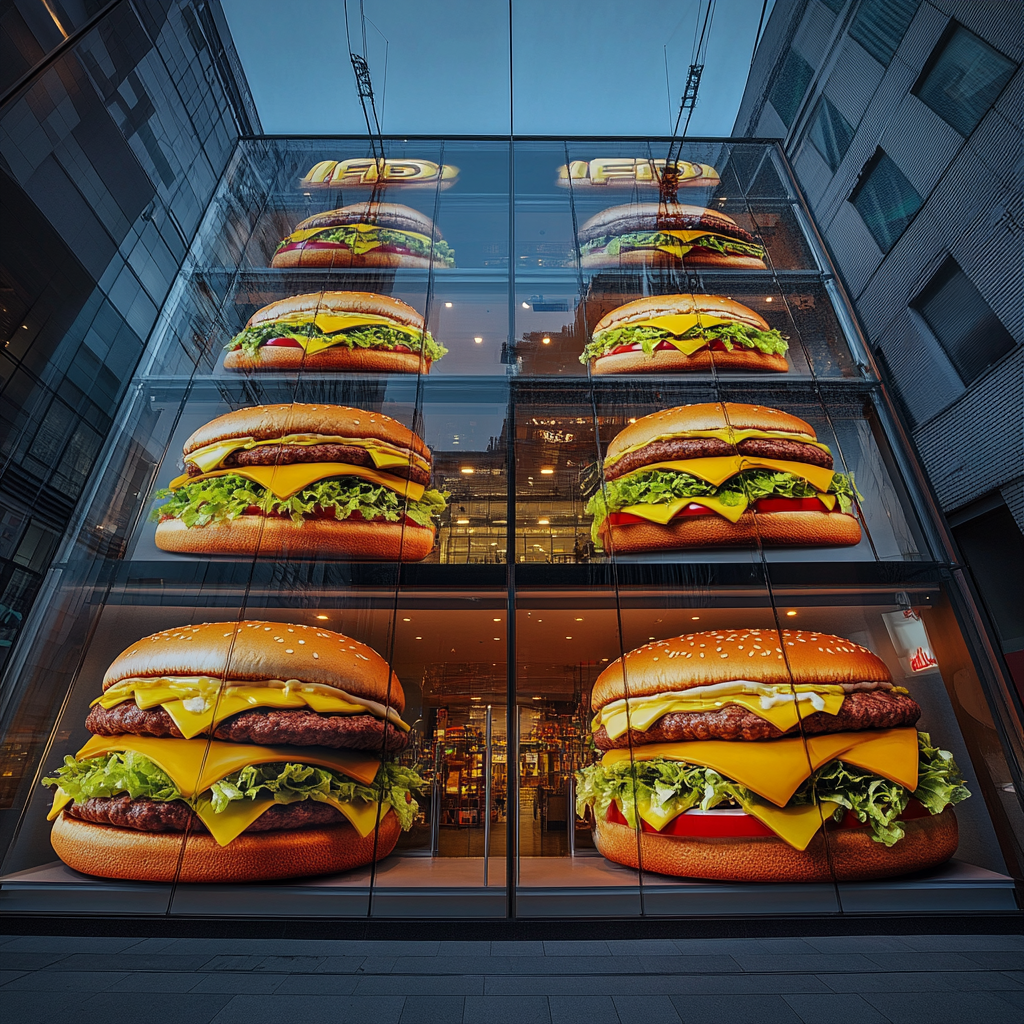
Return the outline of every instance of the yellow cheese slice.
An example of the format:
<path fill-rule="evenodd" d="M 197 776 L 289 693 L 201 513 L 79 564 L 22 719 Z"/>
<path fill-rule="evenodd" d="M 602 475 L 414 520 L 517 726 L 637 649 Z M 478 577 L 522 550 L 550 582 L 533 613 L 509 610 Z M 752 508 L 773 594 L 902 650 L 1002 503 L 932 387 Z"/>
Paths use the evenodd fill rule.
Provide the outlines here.
<path fill-rule="evenodd" d="M 605 766 L 629 761 L 667 759 L 709 767 L 780 807 L 784 806 L 810 774 L 829 761 L 839 758 L 912 789 L 916 789 L 918 749 L 916 729 L 907 728 L 863 732 L 845 732 L 808 737 L 806 745 L 801 737 L 755 742 L 713 740 L 654 744 L 605 752 L 602 761 Z"/>
<path fill-rule="evenodd" d="M 667 713 L 715 712 L 727 706 L 742 707 L 784 732 L 797 726 L 801 718 L 816 712 L 808 700 L 800 701 L 799 708 L 796 700 L 778 703 L 768 708 L 761 707 L 761 697 L 756 694 L 732 694 L 692 698 L 676 697 L 631 701 L 628 713 L 624 702 L 616 702 L 617 707 L 602 709 L 594 719 L 594 731 L 603 724 L 610 739 L 616 739 L 627 733 L 629 727 L 643 733 Z M 825 692 L 819 694 L 824 705 L 821 713 L 837 715 L 846 697 L 841 691 L 837 693 Z M 801 692 L 816 692 L 809 689 Z"/>
<path fill-rule="evenodd" d="M 88 759 L 112 752 L 130 751 L 140 754 L 157 764 L 172 780 L 185 798 L 192 798 L 228 775 L 249 765 L 272 763 L 292 763 L 307 764 L 336 770 L 366 785 L 373 783 L 380 765 L 380 761 L 359 752 L 316 747 L 273 747 L 193 739 L 172 739 L 124 734 L 110 737 L 94 736 L 75 754 L 78 759 Z"/>
<path fill-rule="evenodd" d="M 378 804 L 374 802 L 342 802 L 330 797 L 323 801 L 336 808 L 346 817 L 356 830 L 360 837 L 364 838 L 374 830 L 377 822 Z"/>
<path fill-rule="evenodd" d="M 419 501 L 426 489 L 424 485 L 392 476 L 369 468 L 340 463 L 297 463 L 289 465 L 242 467 L 214 471 L 194 476 L 184 474 L 169 482 L 170 489 L 175 490 L 186 484 L 231 474 L 250 480 L 269 490 L 281 500 L 287 499 L 307 487 L 321 480 L 335 477 L 354 476 L 387 488 L 412 501 Z"/>
<path fill-rule="evenodd" d="M 641 326 L 650 326 L 665 330 L 674 335 L 680 336 L 696 327 L 709 328 L 718 324 L 732 323 L 736 321 L 704 313 L 691 312 L 670 314 L 628 323 L 628 327 Z"/>
<path fill-rule="evenodd" d="M 680 240 L 679 244 L 667 244 L 655 246 L 657 249 L 678 257 L 685 256 L 699 239 L 709 237 L 720 237 L 727 243 L 733 243 L 737 241 L 729 236 L 706 230 L 660 230 L 659 234 L 668 235 Z"/>
<path fill-rule="evenodd" d="M 676 440 L 682 438 L 715 438 L 734 445 L 751 438 L 757 438 L 791 440 L 816 447 L 831 455 L 831 449 L 826 445 L 803 435 L 784 432 L 766 431 L 726 427 L 706 430 L 689 430 L 682 434 L 660 435 L 642 443 L 630 446 L 605 460 L 605 467 L 609 468 L 626 455 L 644 448 L 649 444 L 662 441 Z"/>
<path fill-rule="evenodd" d="M 835 810 L 838 804 L 824 801 L 821 805 L 807 805 L 782 808 L 759 803 L 751 803 L 743 806 L 744 812 L 759 820 L 789 845 L 800 851 L 805 849 L 824 822 Z M 659 832 L 682 813 L 663 809 L 652 805 L 648 793 L 638 793 L 636 804 L 638 817 Z M 620 801 L 616 800 L 620 813 L 624 812 Z"/>
<path fill-rule="evenodd" d="M 55 790 L 51 808 L 47 815 L 47 820 L 52 821 L 58 816 L 66 805 L 74 799 L 59 786 Z"/>
<path fill-rule="evenodd" d="M 186 460 L 208 473 L 222 464 L 225 458 L 236 451 L 247 450 L 264 446 L 283 445 L 303 447 L 324 444 L 335 444 L 356 447 L 366 450 L 373 460 L 375 468 L 384 469 L 413 464 L 429 470 L 429 463 L 415 454 L 373 439 L 359 438 L 348 438 L 330 435 L 286 435 L 279 438 L 257 441 L 250 437 L 233 438 L 206 445 L 186 456 Z"/>
<path fill-rule="evenodd" d="M 718 487 L 727 480 L 745 470 L 759 468 L 788 473 L 806 480 L 819 491 L 827 492 L 835 473 L 831 470 L 803 463 L 744 455 L 737 455 L 663 462 L 645 466 L 620 478 L 625 479 L 636 474 L 660 469 L 687 473 Z"/>
<path fill-rule="evenodd" d="M 211 801 L 201 796 L 193 802 L 192 807 L 196 814 L 203 822 L 219 846 L 225 847 L 261 816 L 276 801 L 271 797 L 252 799 L 232 800 L 221 812 L 214 812 Z"/>
<path fill-rule="evenodd" d="M 358 224 L 332 225 L 298 230 L 291 233 L 285 240 L 285 244 L 296 244 L 311 238 L 326 231 L 331 231 L 343 226 L 360 234 L 368 235 L 381 230 L 393 231 L 419 240 L 427 246 L 431 245 L 432 241 L 428 236 L 415 232 L 402 229 L 382 228 L 378 225 Z"/>

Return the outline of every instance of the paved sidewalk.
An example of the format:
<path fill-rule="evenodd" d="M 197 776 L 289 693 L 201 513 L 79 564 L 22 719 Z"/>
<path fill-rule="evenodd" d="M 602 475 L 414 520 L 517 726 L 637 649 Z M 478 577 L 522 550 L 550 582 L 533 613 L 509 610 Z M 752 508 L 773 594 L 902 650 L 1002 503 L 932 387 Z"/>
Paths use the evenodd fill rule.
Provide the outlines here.
<path fill-rule="evenodd" d="M 321 1024 L 583 1024 L 775 1024 L 910 1024 L 995 1024 L 1024 1020 L 1024 935 L 912 936 L 838 936 L 810 938 L 559 941 L 352 941 L 334 940 L 109 938 L 25 936 L 0 938 L 0 1004 L 6 1019 L 21 1024 L 70 1021 L 74 1024 L 208 1024 Z"/>

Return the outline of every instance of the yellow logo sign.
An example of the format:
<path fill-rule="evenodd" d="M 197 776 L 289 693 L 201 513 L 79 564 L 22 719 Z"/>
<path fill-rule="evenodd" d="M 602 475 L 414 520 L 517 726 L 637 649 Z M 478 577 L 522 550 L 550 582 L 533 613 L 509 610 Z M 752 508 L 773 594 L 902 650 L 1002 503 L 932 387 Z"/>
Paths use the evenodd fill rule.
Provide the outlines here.
<path fill-rule="evenodd" d="M 459 177 L 459 168 L 451 165 L 442 165 L 426 160 L 389 160 L 377 161 L 372 158 L 357 158 L 342 161 L 324 160 L 313 166 L 300 182 L 303 188 L 325 188 L 351 186 L 372 186 L 380 181 L 388 185 L 450 187 Z"/>
<path fill-rule="evenodd" d="M 666 163 L 664 159 L 630 158 L 607 158 L 588 161 L 575 161 L 559 167 L 557 183 L 563 187 L 602 186 L 615 187 L 656 186 L 660 183 Z M 675 165 L 679 174 L 679 186 L 716 186 L 721 178 L 715 168 L 706 164 L 680 161 Z"/>

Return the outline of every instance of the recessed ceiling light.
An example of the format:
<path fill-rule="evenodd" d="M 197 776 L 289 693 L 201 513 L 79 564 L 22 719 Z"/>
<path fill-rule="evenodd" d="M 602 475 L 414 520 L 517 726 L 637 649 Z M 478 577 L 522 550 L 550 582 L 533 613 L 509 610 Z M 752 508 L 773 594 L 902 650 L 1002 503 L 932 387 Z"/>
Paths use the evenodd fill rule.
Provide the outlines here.
<path fill-rule="evenodd" d="M 406 617 L 402 619 L 405 622 L 410 622 L 412 618 Z"/>
<path fill-rule="evenodd" d="M 627 421 L 632 424 L 636 422 L 636 418 L 631 418 Z"/>
<path fill-rule="evenodd" d="M 537 521 L 539 525 L 549 525 L 550 521 L 546 518 L 541 518 Z"/>
<path fill-rule="evenodd" d="M 522 302 L 522 308 L 527 309 L 531 308 L 528 302 Z"/>
<path fill-rule="evenodd" d="M 474 473 L 474 467 L 465 466 L 460 468 L 460 473 L 468 475 Z"/>
<path fill-rule="evenodd" d="M 479 701 L 481 698 L 478 696 L 472 696 L 469 698 L 473 701 Z"/>
<path fill-rule="evenodd" d="M 540 700 L 543 698 L 539 696 L 534 696 L 530 699 L 535 700 Z"/>
<path fill-rule="evenodd" d="M 542 338 L 542 344 L 548 345 L 551 341 L 550 337 L 546 336 Z"/>
<path fill-rule="evenodd" d="M 493 637 L 492 639 L 495 641 L 500 641 L 501 638 L 499 637 Z"/>
<path fill-rule="evenodd" d="M 319 620 L 327 620 L 328 616 L 324 614 L 319 614 L 315 617 Z"/>
<path fill-rule="evenodd" d="M 492 621 L 496 622 L 500 622 L 501 621 L 500 617 L 494 617 Z"/>
<path fill-rule="evenodd" d="M 456 525 L 467 525 L 471 521 L 468 519 L 462 518 L 456 520 Z"/>
<path fill-rule="evenodd" d="M 698 621 L 700 618 L 701 617 L 696 615 L 691 617 L 693 621 Z"/>
<path fill-rule="evenodd" d="M 584 621 L 583 617 L 577 617 L 576 616 L 575 621 L 580 622 Z"/>
<path fill-rule="evenodd" d="M 570 635 L 566 635 L 568 636 L 565 636 L 565 639 L 570 640 L 574 638 Z"/>
<path fill-rule="evenodd" d="M 789 617 L 795 617 L 798 613 L 794 610 L 790 610 L 785 613 Z"/>
<path fill-rule="evenodd" d="M 418 636 L 414 638 L 417 640 L 421 640 L 423 639 L 422 636 Z"/>
<path fill-rule="evenodd" d="M 482 343 L 483 339 L 482 337 L 474 337 L 474 342 L 478 344 Z"/>
<path fill-rule="evenodd" d="M 649 636 L 648 640 L 653 640 L 656 638 L 653 636 Z"/>
<path fill-rule="evenodd" d="M 769 303 L 773 301 L 773 297 L 771 296 L 767 296 L 765 300 L 765 301 Z"/>
<path fill-rule="evenodd" d="M 607 658 L 602 658 L 601 660 L 603 664 L 604 663 L 608 662 L 609 659 Z"/>
<path fill-rule="evenodd" d="M 448 301 L 444 303 L 446 309 L 447 308 L 452 308 L 453 304 L 452 302 Z"/>
<path fill-rule="evenodd" d="M 551 475 L 556 471 L 552 468 L 542 468 L 540 471 L 542 475 Z"/>

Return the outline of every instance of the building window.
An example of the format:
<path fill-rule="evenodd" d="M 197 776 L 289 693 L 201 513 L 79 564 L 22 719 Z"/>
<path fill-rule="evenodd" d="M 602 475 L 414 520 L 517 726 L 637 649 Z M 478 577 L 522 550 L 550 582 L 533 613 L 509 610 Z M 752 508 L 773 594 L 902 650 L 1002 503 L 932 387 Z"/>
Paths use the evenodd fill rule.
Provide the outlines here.
<path fill-rule="evenodd" d="M 889 252 L 922 205 L 923 200 L 892 160 L 879 148 L 865 166 L 850 199 L 883 252 Z"/>
<path fill-rule="evenodd" d="M 848 34 L 885 67 L 890 63 L 919 5 L 919 0 L 862 0 Z"/>
<path fill-rule="evenodd" d="M 840 13 L 846 4 L 846 0 L 820 0 L 823 4 L 836 14 Z"/>
<path fill-rule="evenodd" d="M 1014 348 L 1015 341 L 968 277 L 952 258 L 948 258 L 924 289 L 910 304 L 923 318 L 956 369 L 964 384 L 968 385 L 980 376 L 987 368 Z"/>
<path fill-rule="evenodd" d="M 1015 64 L 964 27 L 957 26 L 937 46 L 912 92 L 933 111 L 965 137 L 971 133 L 994 102 L 1014 72 Z"/>
<path fill-rule="evenodd" d="M 839 111 L 824 95 L 819 101 L 812 118 L 808 134 L 809 139 L 833 172 L 837 170 L 851 143 L 854 135 L 854 129 Z"/>
<path fill-rule="evenodd" d="M 813 69 L 795 49 L 790 49 L 769 95 L 769 100 L 787 127 L 792 125 L 800 105 L 813 77 Z"/>

